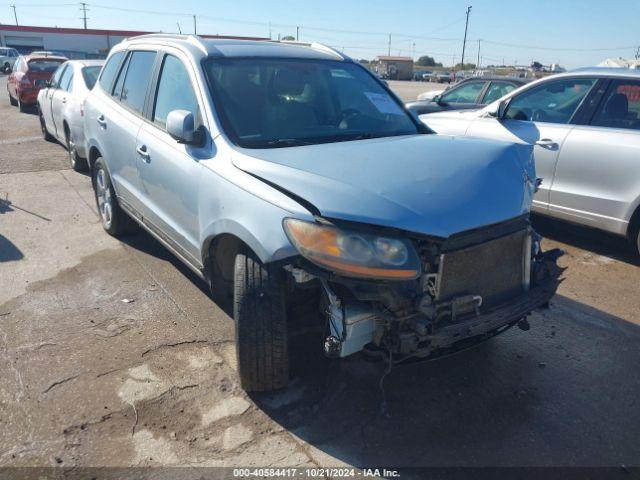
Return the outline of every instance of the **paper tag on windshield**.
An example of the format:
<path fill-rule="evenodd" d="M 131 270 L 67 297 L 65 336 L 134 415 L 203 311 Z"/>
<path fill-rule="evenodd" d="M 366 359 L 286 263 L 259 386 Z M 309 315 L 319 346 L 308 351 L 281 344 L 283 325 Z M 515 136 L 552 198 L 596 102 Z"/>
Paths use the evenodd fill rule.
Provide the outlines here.
<path fill-rule="evenodd" d="M 364 92 L 368 99 L 372 102 L 379 112 L 386 114 L 399 115 L 404 115 L 402 110 L 389 95 L 382 93 Z"/>

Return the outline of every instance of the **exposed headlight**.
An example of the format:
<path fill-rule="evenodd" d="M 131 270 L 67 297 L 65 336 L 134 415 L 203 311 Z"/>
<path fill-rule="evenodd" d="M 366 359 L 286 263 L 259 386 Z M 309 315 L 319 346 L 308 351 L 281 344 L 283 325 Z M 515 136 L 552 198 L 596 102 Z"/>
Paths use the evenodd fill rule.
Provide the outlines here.
<path fill-rule="evenodd" d="M 417 278 L 420 273 L 420 266 L 417 254 L 411 242 L 405 239 L 385 237 L 367 233 L 343 230 L 334 226 L 288 218 L 283 221 L 284 229 L 289 239 L 302 256 L 319 265 L 346 276 L 396 280 L 408 280 Z"/>

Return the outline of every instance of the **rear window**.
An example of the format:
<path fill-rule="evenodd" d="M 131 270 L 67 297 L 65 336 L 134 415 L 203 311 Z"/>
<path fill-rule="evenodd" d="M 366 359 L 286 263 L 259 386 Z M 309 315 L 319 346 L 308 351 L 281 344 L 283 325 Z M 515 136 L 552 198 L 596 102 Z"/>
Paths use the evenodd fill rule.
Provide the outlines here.
<path fill-rule="evenodd" d="M 82 75 L 86 86 L 90 91 L 94 87 L 97 81 L 98 76 L 100 72 L 101 68 L 100 66 L 93 66 L 89 67 L 82 68 Z"/>
<path fill-rule="evenodd" d="M 28 62 L 28 67 L 30 71 L 37 72 L 43 72 L 52 73 L 65 61 L 61 60 L 57 60 L 43 59 L 41 60 L 32 60 Z"/>
<path fill-rule="evenodd" d="M 103 69 L 100 78 L 100 84 L 104 90 L 110 93 L 112 89 L 113 82 L 118 72 L 119 67 L 122 59 L 124 55 L 124 52 L 116 52 L 108 59 Z"/>

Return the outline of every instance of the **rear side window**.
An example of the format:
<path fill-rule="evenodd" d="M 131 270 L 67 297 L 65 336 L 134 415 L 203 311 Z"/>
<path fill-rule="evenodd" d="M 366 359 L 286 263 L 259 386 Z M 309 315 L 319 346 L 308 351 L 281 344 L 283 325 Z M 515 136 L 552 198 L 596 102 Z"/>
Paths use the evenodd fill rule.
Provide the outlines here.
<path fill-rule="evenodd" d="M 593 119 L 591 125 L 604 127 L 640 130 L 640 81 L 622 80 L 614 80 Z"/>
<path fill-rule="evenodd" d="M 52 78 L 51 83 L 51 87 L 54 88 L 58 88 L 60 83 L 60 80 L 64 71 L 67 66 L 68 65 L 64 64 L 57 69 Z"/>
<path fill-rule="evenodd" d="M 120 96 L 121 101 L 136 112 L 141 113 L 143 109 L 147 90 L 156 56 L 156 52 L 142 51 L 134 51 L 130 56 Z"/>
<path fill-rule="evenodd" d="M 110 92 L 116 75 L 122 59 L 124 55 L 124 52 L 117 52 L 112 55 L 108 60 L 102 70 L 102 73 L 100 77 L 100 85 L 105 91 Z"/>
<path fill-rule="evenodd" d="M 494 80 L 488 88 L 483 101 L 484 104 L 489 104 L 513 91 L 517 87 L 514 85 L 509 83 L 503 82 L 495 82 Z"/>
<path fill-rule="evenodd" d="M 82 70 L 82 74 L 85 85 L 90 90 L 95 86 L 98 76 L 100 72 L 101 68 L 100 66 L 92 66 L 90 67 L 84 67 Z"/>
<path fill-rule="evenodd" d="M 193 114 L 194 118 L 198 118 L 198 104 L 196 99 L 188 72 L 182 62 L 176 57 L 171 55 L 167 55 L 164 61 L 158 86 L 154 111 L 153 121 L 159 125 L 165 128 L 167 115 L 174 110 L 187 110 Z"/>
<path fill-rule="evenodd" d="M 73 76 L 73 70 L 72 66 L 69 66 L 64 72 L 59 82 L 59 88 L 65 90 L 69 91 Z"/>

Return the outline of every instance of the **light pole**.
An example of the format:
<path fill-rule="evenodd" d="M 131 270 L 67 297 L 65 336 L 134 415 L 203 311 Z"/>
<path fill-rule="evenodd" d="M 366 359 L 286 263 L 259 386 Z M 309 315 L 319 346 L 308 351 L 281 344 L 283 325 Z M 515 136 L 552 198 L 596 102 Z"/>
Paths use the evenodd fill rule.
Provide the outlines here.
<path fill-rule="evenodd" d="M 466 13 L 466 17 L 465 30 L 463 44 L 461 63 L 463 69 L 464 67 L 464 60 L 466 44 L 468 26 L 469 18 L 470 13 L 472 9 L 472 6 L 468 6 Z"/>

